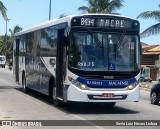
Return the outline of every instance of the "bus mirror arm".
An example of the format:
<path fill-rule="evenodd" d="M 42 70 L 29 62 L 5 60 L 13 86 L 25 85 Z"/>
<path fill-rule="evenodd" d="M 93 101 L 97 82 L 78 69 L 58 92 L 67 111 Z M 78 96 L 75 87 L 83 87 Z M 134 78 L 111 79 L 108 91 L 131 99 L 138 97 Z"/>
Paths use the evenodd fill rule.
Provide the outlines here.
<path fill-rule="evenodd" d="M 140 55 L 142 55 L 142 44 L 140 42 Z"/>
<path fill-rule="evenodd" d="M 69 38 L 65 36 L 64 37 L 64 41 L 63 39 L 64 46 L 69 46 Z"/>
<path fill-rule="evenodd" d="M 66 54 L 69 55 L 69 50 L 67 46 Z"/>

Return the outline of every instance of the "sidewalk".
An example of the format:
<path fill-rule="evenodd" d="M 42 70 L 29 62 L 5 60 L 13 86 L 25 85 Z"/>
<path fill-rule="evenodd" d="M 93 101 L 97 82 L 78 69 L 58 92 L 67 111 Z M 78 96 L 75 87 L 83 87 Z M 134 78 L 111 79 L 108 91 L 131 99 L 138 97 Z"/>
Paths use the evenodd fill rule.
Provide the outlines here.
<path fill-rule="evenodd" d="M 159 81 L 153 81 L 151 82 L 140 82 L 140 89 L 143 90 L 150 91 L 150 90 L 154 84 L 155 84 Z"/>

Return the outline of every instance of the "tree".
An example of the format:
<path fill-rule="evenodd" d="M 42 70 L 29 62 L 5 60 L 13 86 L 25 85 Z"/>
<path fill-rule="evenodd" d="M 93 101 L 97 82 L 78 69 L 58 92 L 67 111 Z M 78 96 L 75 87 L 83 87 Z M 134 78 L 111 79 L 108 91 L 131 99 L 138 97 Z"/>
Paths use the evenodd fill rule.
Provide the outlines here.
<path fill-rule="evenodd" d="M 10 51 L 12 51 L 11 48 L 12 50 L 11 46 L 10 42 L 9 44 L 10 36 L 7 35 L 7 37 L 3 35 L 1 36 L 0 37 L 0 53 L 1 55 L 5 55 L 7 58 L 9 54 L 10 55 L 11 55 Z M 7 42 L 6 44 L 6 40 L 7 38 Z"/>
<path fill-rule="evenodd" d="M 22 28 L 18 25 L 17 25 L 12 29 L 14 30 L 9 29 L 9 31 L 11 34 L 11 36 L 14 36 L 15 33 L 19 32 L 24 28 Z"/>
<path fill-rule="evenodd" d="M 140 18 L 149 19 L 147 18 L 152 19 L 156 19 L 154 20 L 158 21 L 158 23 L 153 25 L 149 27 L 141 33 L 141 37 L 145 37 L 153 35 L 155 35 L 159 34 L 160 30 L 160 10 L 154 10 L 152 11 L 146 11 L 140 14 L 139 14 L 137 18 Z M 160 9 L 160 5 L 159 3 L 159 7 Z"/>
<path fill-rule="evenodd" d="M 5 55 L 5 36 L 0 36 L 0 55 Z"/>
<path fill-rule="evenodd" d="M 14 30 L 9 29 L 9 31 L 11 34 L 7 42 L 8 48 L 8 52 L 7 53 L 10 59 L 13 54 L 13 49 L 14 35 L 16 33 L 22 31 L 23 28 L 18 25 L 17 25 L 12 29 Z"/>
<path fill-rule="evenodd" d="M 0 37 L 0 54 L 5 55 L 7 59 L 11 59 L 13 54 L 13 49 L 14 35 L 15 33 L 20 31 L 23 29 L 17 25 L 12 29 L 14 30 L 9 29 L 9 30 L 11 34 L 9 37 L 9 35 L 3 36 L 5 35 L 1 36 Z"/>
<path fill-rule="evenodd" d="M 64 13 L 60 15 L 59 18 L 62 18 L 68 16 Z"/>
<path fill-rule="evenodd" d="M 7 14 L 6 13 L 7 9 L 6 8 L 3 4 L 1 0 L 0 1 L 0 11 L 4 20 L 8 20 Z"/>
<path fill-rule="evenodd" d="M 116 10 L 121 8 L 122 6 L 123 8 L 123 0 L 85 0 L 88 1 L 88 6 L 82 6 L 77 9 L 80 11 L 81 11 L 89 13 L 107 13 L 111 14 L 109 13 L 114 13 Z"/>

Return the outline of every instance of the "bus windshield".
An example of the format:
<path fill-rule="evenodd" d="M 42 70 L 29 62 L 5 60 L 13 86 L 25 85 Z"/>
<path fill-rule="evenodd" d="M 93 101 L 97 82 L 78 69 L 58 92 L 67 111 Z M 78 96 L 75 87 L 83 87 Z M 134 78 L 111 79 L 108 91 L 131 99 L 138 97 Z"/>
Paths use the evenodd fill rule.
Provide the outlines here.
<path fill-rule="evenodd" d="M 115 33 L 95 32 L 89 31 L 83 32 L 74 31 L 71 35 L 70 45 L 69 56 L 69 67 L 76 69 L 88 71 L 135 71 L 139 69 L 140 68 L 139 47 L 139 43 L 138 36 L 133 34 L 121 33 Z"/>

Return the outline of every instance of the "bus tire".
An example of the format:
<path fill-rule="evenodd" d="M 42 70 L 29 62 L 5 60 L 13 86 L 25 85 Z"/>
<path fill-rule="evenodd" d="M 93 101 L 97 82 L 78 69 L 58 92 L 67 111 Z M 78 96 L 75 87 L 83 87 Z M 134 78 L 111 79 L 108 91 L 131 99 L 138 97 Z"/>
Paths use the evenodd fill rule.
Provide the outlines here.
<path fill-rule="evenodd" d="M 57 99 L 56 88 L 54 81 L 54 80 L 55 79 L 51 78 L 49 84 L 49 99 L 50 103 L 54 104 L 56 107 L 60 107 L 61 105 L 61 104 L 60 100 Z"/>
<path fill-rule="evenodd" d="M 153 104 L 157 105 L 159 102 L 157 93 L 154 91 L 151 93 L 150 100 L 152 105 Z"/>
<path fill-rule="evenodd" d="M 56 87 L 53 87 L 53 99 L 55 107 L 60 107 L 64 104 L 62 104 L 63 102 L 58 99 L 57 96 L 56 91 Z"/>
<path fill-rule="evenodd" d="M 24 72 L 22 75 L 22 84 L 23 92 L 27 94 L 28 92 L 28 88 L 26 86 L 26 80 Z"/>

